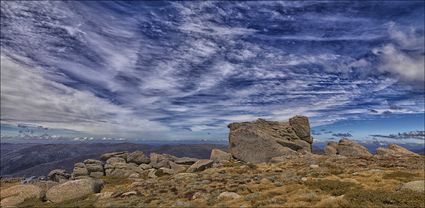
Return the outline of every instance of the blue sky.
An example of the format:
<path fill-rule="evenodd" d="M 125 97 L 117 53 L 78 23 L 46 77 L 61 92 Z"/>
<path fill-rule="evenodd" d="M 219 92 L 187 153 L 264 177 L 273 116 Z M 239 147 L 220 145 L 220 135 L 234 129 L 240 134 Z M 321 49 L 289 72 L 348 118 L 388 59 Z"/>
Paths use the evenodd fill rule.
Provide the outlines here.
<path fill-rule="evenodd" d="M 349 132 L 360 139 L 369 139 L 370 132 L 382 134 L 419 130 L 423 131 L 424 109 L 424 1 L 350 2 L 266 2 L 151 2 L 73 1 L 67 2 L 21 1 L 1 1 L 1 115 L 2 135 L 16 135 L 21 129 L 17 124 L 24 124 L 48 134 L 71 136 L 117 137 L 139 139 L 225 139 L 227 135 L 227 123 L 254 120 L 260 117 L 273 120 L 285 120 L 297 114 L 309 116 L 313 127 L 324 127 L 340 132 Z M 351 124 L 344 129 L 343 123 Z"/>

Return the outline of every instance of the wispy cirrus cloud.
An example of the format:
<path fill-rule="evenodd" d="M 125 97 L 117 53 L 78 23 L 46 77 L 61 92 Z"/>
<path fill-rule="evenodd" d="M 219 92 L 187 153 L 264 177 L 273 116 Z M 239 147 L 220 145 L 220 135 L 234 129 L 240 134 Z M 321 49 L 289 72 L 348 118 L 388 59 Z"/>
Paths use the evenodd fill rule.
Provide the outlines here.
<path fill-rule="evenodd" d="M 421 81 L 420 60 L 423 56 L 423 30 L 423 21 L 415 16 L 424 4 L 413 3 L 378 5 L 371 3 L 358 4 L 315 2 L 239 2 L 232 4 L 224 2 L 137 2 L 133 5 L 129 2 L 2 2 L 1 44 L 2 60 L 2 122 L 33 122 L 53 128 L 64 128 L 94 134 L 116 135 L 137 138 L 180 138 L 195 137 L 225 137 L 227 123 L 250 120 L 260 117 L 276 120 L 285 120 L 298 113 L 311 117 L 312 125 L 323 125 L 342 120 L 366 118 L 373 115 L 424 113 L 423 89 L 405 80 Z M 413 19 L 411 30 L 401 26 L 407 19 Z M 382 7 L 378 15 L 366 8 Z M 386 14 L 399 14 L 396 19 Z M 319 13 L 316 7 L 324 8 Z"/>

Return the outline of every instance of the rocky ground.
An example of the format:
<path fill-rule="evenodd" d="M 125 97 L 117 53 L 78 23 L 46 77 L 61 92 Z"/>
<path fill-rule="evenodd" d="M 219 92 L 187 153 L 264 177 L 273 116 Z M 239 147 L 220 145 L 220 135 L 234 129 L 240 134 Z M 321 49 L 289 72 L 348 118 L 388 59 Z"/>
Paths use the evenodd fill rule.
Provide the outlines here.
<path fill-rule="evenodd" d="M 148 172 L 135 178 L 104 176 L 100 178 L 104 181 L 103 189 L 98 193 L 88 194 L 78 200 L 72 200 L 56 203 L 31 198 L 18 205 L 20 207 L 167 207 L 331 207 L 425 207 L 423 187 L 424 171 L 424 157 L 382 159 L 374 157 L 368 159 L 352 158 L 337 155 L 333 156 L 306 154 L 277 163 L 263 163 L 257 164 L 245 163 L 235 160 L 217 162 L 214 166 L 203 171 L 195 172 L 186 172 L 153 176 Z M 11 181 L 0 184 L 3 190 L 18 183 Z M 411 181 L 419 181 L 412 184 Z"/>
<path fill-rule="evenodd" d="M 307 117 L 296 116 L 288 122 L 270 122 L 263 120 L 230 125 L 229 153 L 218 149 L 213 149 L 209 159 L 199 159 L 187 157 L 177 157 L 173 155 L 152 153 L 148 155 L 141 151 L 106 153 L 100 156 L 101 160 L 89 159 L 74 164 L 72 174 L 62 169 L 51 170 L 46 180 L 33 179 L 24 181 L 9 179 L 1 179 L 1 207 L 166 207 L 344 207 L 425 207 L 425 158 L 402 147 L 394 144 L 378 149 L 374 156 L 366 148 L 354 141 L 342 138 L 338 143 L 330 141 L 324 150 L 325 156 L 311 153 L 312 138 L 309 134 L 310 129 Z"/>

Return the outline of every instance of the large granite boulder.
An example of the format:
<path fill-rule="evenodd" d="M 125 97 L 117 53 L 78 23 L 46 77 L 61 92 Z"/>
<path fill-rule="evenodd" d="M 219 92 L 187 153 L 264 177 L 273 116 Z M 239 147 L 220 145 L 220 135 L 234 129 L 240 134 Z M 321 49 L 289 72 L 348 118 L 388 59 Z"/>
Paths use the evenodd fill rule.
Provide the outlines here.
<path fill-rule="evenodd" d="M 88 175 L 95 178 L 100 178 L 98 177 L 104 176 L 104 171 L 103 162 L 99 160 L 89 159 L 85 159 L 83 163 L 84 163 L 86 170 L 87 168 L 88 174 Z"/>
<path fill-rule="evenodd" d="M 101 156 L 101 160 L 106 161 L 111 158 L 114 157 L 118 157 L 122 158 L 126 160 L 127 158 L 128 152 L 124 151 L 122 152 L 116 152 L 106 153 L 102 155 Z"/>
<path fill-rule="evenodd" d="M 25 201 L 26 200 L 35 198 L 41 200 L 43 197 L 43 192 L 41 188 L 37 186 L 33 185 L 26 184 L 24 185 L 18 185 L 14 186 L 4 189 L 2 187 L 0 194 L 1 198 L 0 207 L 13 207 Z"/>
<path fill-rule="evenodd" d="M 112 157 L 107 160 L 104 169 L 105 167 L 105 175 L 107 176 L 120 177 L 124 178 L 136 173 L 138 174 L 144 171 L 140 168 L 139 168 L 137 164 L 133 163 L 126 163 L 126 162 L 123 158 L 117 157 Z"/>
<path fill-rule="evenodd" d="M 361 145 L 354 141 L 344 138 L 340 140 L 337 147 L 337 154 L 349 157 L 362 158 L 369 158 L 373 156 L 365 147 Z"/>
<path fill-rule="evenodd" d="M 267 121 L 263 119 L 259 119 L 253 122 L 246 122 L 229 124 L 230 131 L 229 136 L 229 150 L 233 157 L 246 162 L 257 163 L 270 161 L 271 158 L 286 155 L 291 155 L 298 151 L 302 151 L 311 152 L 313 139 L 310 134 L 310 128 L 308 118 L 304 116 L 295 116 L 288 122 Z"/>
<path fill-rule="evenodd" d="M 59 182 L 67 181 L 71 176 L 70 174 L 65 171 L 67 170 L 61 169 L 55 169 L 51 171 L 50 171 L 47 177 L 48 179 L 52 181 Z"/>
<path fill-rule="evenodd" d="M 326 147 L 324 149 L 325 154 L 328 155 L 336 155 L 337 153 L 337 151 L 338 143 L 334 141 L 329 141 L 331 142 L 328 142 Z"/>
<path fill-rule="evenodd" d="M 76 180 L 70 181 L 54 186 L 47 191 L 46 195 L 46 199 L 52 202 L 57 203 L 81 198 L 95 193 L 99 193 L 103 187 L 103 183 L 101 180 L 85 179 Z"/>
<path fill-rule="evenodd" d="M 150 163 L 150 158 L 145 155 L 142 151 L 134 151 L 136 152 L 129 153 L 127 156 L 127 162 L 130 163 L 134 163 L 138 165 L 142 164 L 146 164 Z"/>
<path fill-rule="evenodd" d="M 230 161 L 232 159 L 232 155 L 231 154 L 226 152 L 219 149 L 212 149 L 210 157 L 210 160 L 213 160 L 215 162 L 226 161 Z"/>
<path fill-rule="evenodd" d="M 191 165 L 198 161 L 200 159 L 194 158 L 186 157 L 183 157 L 179 158 L 175 158 L 174 161 L 176 164 L 187 165 Z"/>
<path fill-rule="evenodd" d="M 173 161 L 177 158 L 171 155 L 165 154 L 150 153 L 150 164 L 153 168 L 157 168 L 158 169 L 162 167 L 169 168 L 170 168 L 169 162 L 172 161 Z"/>
<path fill-rule="evenodd" d="M 73 179 L 77 179 L 87 177 L 89 176 L 89 171 L 87 169 L 85 164 L 81 162 L 77 163 L 74 164 L 73 174 L 72 172 L 72 177 Z"/>
<path fill-rule="evenodd" d="M 415 153 L 408 150 L 407 149 L 395 144 L 391 144 L 387 146 L 389 147 L 388 148 L 378 147 L 376 151 L 376 156 L 379 158 L 384 158 L 403 157 L 419 157 L 420 155 Z"/>

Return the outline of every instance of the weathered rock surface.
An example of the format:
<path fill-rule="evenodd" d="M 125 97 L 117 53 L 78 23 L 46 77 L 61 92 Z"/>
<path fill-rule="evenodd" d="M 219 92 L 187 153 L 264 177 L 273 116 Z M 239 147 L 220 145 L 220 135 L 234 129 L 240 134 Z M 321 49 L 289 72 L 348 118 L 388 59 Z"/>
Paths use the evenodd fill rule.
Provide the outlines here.
<path fill-rule="evenodd" d="M 210 160 L 212 160 L 216 162 L 224 161 L 228 161 L 232 159 L 232 155 L 231 154 L 226 152 L 219 149 L 212 149 L 210 157 Z"/>
<path fill-rule="evenodd" d="M 191 165 L 198 161 L 200 159 L 195 158 L 185 157 L 180 157 L 182 158 L 177 158 L 173 161 L 177 164 L 190 165 Z"/>
<path fill-rule="evenodd" d="M 198 161 L 189 167 L 186 172 L 197 172 L 202 171 L 206 169 L 211 167 L 214 161 L 210 160 L 200 160 Z"/>
<path fill-rule="evenodd" d="M 136 152 L 129 153 L 127 156 L 127 162 L 130 163 L 134 163 L 138 165 L 142 164 L 146 164 L 150 163 L 150 158 L 145 155 L 142 151 L 134 151 Z"/>
<path fill-rule="evenodd" d="M 238 194 L 234 192 L 223 192 L 219 194 L 218 199 L 219 200 L 229 200 L 241 198 L 242 197 Z"/>
<path fill-rule="evenodd" d="M 310 134 L 310 127 L 308 118 L 304 116 L 296 116 L 289 119 L 289 124 L 291 125 L 295 132 L 298 137 L 307 142 L 310 144 L 313 142 L 313 139 Z"/>
<path fill-rule="evenodd" d="M 103 172 L 104 170 L 102 161 L 98 160 L 90 159 L 86 159 L 88 160 L 84 160 L 85 167 L 86 167 L 89 172 Z"/>
<path fill-rule="evenodd" d="M 75 164 L 74 165 L 74 170 L 73 168 L 72 178 L 75 178 L 73 179 L 84 176 L 88 176 L 89 174 L 89 173 L 84 163 L 77 163 Z"/>
<path fill-rule="evenodd" d="M 324 149 L 325 154 L 328 155 L 336 155 L 337 153 L 337 151 L 338 143 L 334 141 L 329 141 L 331 142 L 328 142 L 326 147 Z"/>
<path fill-rule="evenodd" d="M 364 158 L 369 158 L 373 156 L 365 147 L 361 145 L 354 141 L 347 139 L 344 138 L 339 141 L 337 148 L 337 154 L 349 157 Z"/>
<path fill-rule="evenodd" d="M 0 195 L 2 199 L 0 203 L 2 208 L 3 207 L 15 206 L 25 201 L 26 200 L 34 198 L 40 199 L 43 197 L 43 193 L 41 188 L 37 186 L 33 185 L 26 184 L 24 185 L 18 185 L 2 190 Z"/>
<path fill-rule="evenodd" d="M 404 148 L 398 145 L 394 144 L 391 144 L 387 147 L 389 148 L 378 147 L 376 151 L 376 156 L 379 157 L 383 158 L 400 157 L 417 157 L 421 156 Z"/>
<path fill-rule="evenodd" d="M 425 192 L 425 180 L 419 180 L 417 181 L 413 181 L 403 184 L 399 187 L 399 190 L 408 190 L 420 192 Z"/>
<path fill-rule="evenodd" d="M 99 193 L 103 186 L 103 182 L 99 180 L 85 179 L 76 180 L 70 181 L 54 186 L 47 191 L 46 196 L 47 200 L 52 202 L 57 203 L 79 198 L 95 193 Z"/>
<path fill-rule="evenodd" d="M 171 169 L 177 173 L 185 172 L 188 168 L 190 166 L 186 165 L 183 165 L 177 164 L 174 162 L 169 161 L 171 162 L 169 162 L 170 168 Z"/>
<path fill-rule="evenodd" d="M 150 165 L 155 168 L 162 168 L 160 167 L 170 168 L 169 163 L 169 161 L 174 161 L 174 157 L 170 155 L 164 154 L 151 153 L 150 156 Z"/>
<path fill-rule="evenodd" d="M 70 174 L 65 171 L 67 170 L 61 169 L 57 169 L 50 171 L 47 177 L 49 180 L 57 182 L 62 182 L 68 180 L 71 176 Z"/>
<path fill-rule="evenodd" d="M 263 119 L 258 119 L 257 121 L 251 122 L 233 123 L 228 126 L 230 128 L 229 139 L 229 150 L 233 157 L 246 162 L 257 163 L 270 161 L 271 158 L 294 153 L 292 152 L 301 150 L 311 152 L 311 144 L 313 140 L 310 134 L 310 128 L 308 118 L 303 116 L 295 116 L 288 122 L 283 122 L 267 121 Z"/>
<path fill-rule="evenodd" d="M 124 151 L 122 152 L 116 152 L 106 153 L 102 155 L 101 156 L 101 160 L 106 161 L 110 158 L 115 157 L 123 158 L 125 161 L 127 158 L 128 152 Z"/>

